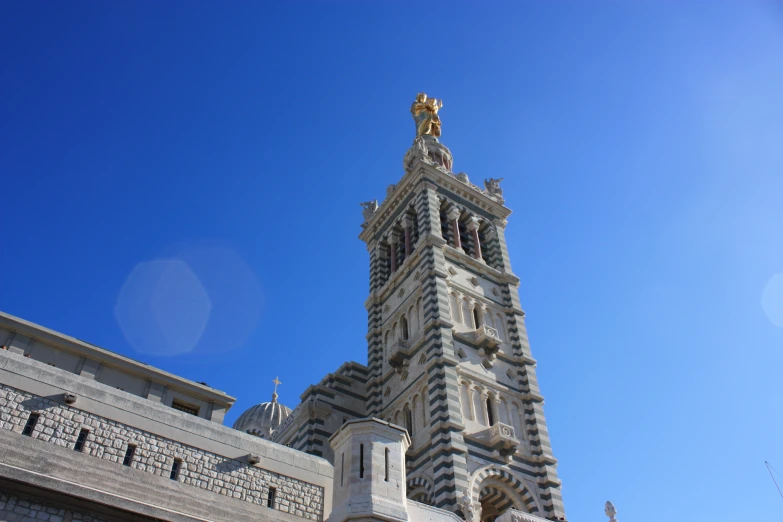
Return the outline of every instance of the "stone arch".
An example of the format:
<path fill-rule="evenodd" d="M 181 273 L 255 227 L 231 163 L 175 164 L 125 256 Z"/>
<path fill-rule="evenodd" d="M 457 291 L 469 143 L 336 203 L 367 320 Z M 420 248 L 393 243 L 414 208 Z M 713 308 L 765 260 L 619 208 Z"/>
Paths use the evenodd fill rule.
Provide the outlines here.
<path fill-rule="evenodd" d="M 407 490 L 406 493 L 407 498 L 419 502 L 430 505 L 432 505 L 432 486 L 429 480 L 422 476 L 417 476 L 408 479 L 406 485 Z M 422 498 L 425 500 L 418 500 Z"/>
<path fill-rule="evenodd" d="M 486 487 L 493 488 L 492 492 L 505 485 L 509 493 L 513 493 L 518 496 L 528 513 L 535 514 L 539 513 L 539 509 L 533 496 L 521 480 L 511 471 L 493 466 L 488 466 L 477 471 L 473 477 L 471 489 L 471 497 L 474 502 L 479 502 L 480 496 L 482 489 Z"/>

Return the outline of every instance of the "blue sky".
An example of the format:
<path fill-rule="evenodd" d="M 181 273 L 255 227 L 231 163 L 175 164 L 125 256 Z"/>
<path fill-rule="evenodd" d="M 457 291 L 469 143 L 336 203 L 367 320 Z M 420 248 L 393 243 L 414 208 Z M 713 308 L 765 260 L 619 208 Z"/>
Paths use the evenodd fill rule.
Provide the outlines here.
<path fill-rule="evenodd" d="M 401 160 L 414 135 L 408 107 L 420 90 L 442 99 L 443 142 L 454 152 L 455 168 L 475 180 L 501 176 L 511 215 L 507 236 L 543 394 L 549 427 L 570 521 L 604 520 L 604 500 L 613 500 L 623 521 L 783 520 L 783 504 L 763 464 L 767 459 L 783 473 L 783 409 L 780 380 L 783 355 L 783 115 L 783 5 L 770 2 L 667 2 L 361 3 L 141 2 L 5 2 L 0 5 L 0 193 L 3 254 L 0 258 L 0 309 L 226 391 L 239 398 L 226 423 L 252 404 L 270 399 L 273 377 L 281 376 L 280 400 L 293 408 L 304 389 L 348 359 L 366 362 L 367 252 L 359 239 L 362 201 L 378 197 L 402 176 Z"/>

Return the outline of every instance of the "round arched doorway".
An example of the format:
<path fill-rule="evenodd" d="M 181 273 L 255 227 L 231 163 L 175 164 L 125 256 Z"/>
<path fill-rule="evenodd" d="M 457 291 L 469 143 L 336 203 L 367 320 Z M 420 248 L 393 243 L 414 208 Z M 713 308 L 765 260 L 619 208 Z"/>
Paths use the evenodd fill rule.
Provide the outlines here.
<path fill-rule="evenodd" d="M 495 522 L 496 519 L 507 511 L 512 508 L 521 511 L 525 511 L 521 498 L 507 485 L 497 480 L 490 479 L 482 483 L 479 495 L 479 500 L 481 507 L 481 522 Z"/>

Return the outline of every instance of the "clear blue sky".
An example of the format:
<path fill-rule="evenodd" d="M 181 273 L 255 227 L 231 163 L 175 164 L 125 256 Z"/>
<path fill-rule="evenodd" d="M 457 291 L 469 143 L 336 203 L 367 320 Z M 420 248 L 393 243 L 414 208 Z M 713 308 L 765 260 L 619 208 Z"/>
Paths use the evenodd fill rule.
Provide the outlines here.
<path fill-rule="evenodd" d="M 293 408 L 303 390 L 348 359 L 366 363 L 367 252 L 359 239 L 362 201 L 379 197 L 402 176 L 401 160 L 414 135 L 409 105 L 419 90 L 443 99 L 443 140 L 472 181 L 501 176 L 511 215 L 507 234 L 540 381 L 567 512 L 571 521 L 605 520 L 602 503 L 611 498 L 625 522 L 719 520 L 783 521 L 783 504 L 763 464 L 767 459 L 783 473 L 783 275 L 783 172 L 783 5 L 741 0 L 727 2 L 517 2 L 504 4 L 287 2 L 0 2 L 0 239 L 0 309 L 226 391 L 239 398 L 226 423 L 252 404 L 270 399 L 273 377 L 281 376 L 280 400 Z"/>

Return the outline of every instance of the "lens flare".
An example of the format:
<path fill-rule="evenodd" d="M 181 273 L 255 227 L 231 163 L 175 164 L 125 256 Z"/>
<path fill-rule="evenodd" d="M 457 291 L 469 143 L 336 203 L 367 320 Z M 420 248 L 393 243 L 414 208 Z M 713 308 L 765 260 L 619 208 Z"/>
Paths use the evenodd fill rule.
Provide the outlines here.
<path fill-rule="evenodd" d="M 766 285 L 762 294 L 761 301 L 762 308 L 770 321 L 775 325 L 779 327 L 783 327 L 783 272 L 773 275 Z"/>

